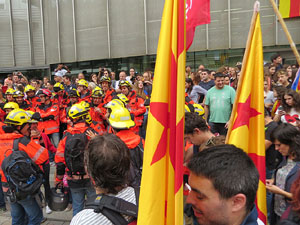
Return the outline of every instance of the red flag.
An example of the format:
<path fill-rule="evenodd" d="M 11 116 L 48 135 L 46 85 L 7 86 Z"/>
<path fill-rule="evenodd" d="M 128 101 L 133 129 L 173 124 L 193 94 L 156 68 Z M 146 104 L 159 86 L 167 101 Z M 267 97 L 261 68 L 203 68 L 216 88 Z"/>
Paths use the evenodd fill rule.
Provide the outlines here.
<path fill-rule="evenodd" d="M 209 24 L 211 20 L 210 17 L 210 0 L 186 0 L 186 49 L 188 50 L 192 43 L 193 42 L 194 34 L 196 26 L 198 26 L 204 24 Z"/>

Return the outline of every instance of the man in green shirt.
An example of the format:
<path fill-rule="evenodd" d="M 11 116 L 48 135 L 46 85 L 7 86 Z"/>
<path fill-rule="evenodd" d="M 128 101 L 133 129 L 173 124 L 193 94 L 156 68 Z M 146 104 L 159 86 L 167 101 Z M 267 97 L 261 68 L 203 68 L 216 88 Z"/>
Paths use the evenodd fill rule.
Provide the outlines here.
<path fill-rule="evenodd" d="M 227 85 L 224 85 L 224 75 L 221 73 L 217 73 L 215 76 L 215 86 L 208 90 L 205 100 L 205 118 L 209 123 L 212 133 L 218 133 L 221 135 L 226 135 L 228 126 L 228 122 L 230 118 L 233 103 L 234 103 L 235 94 L 235 90 L 231 87 Z M 209 114 L 209 120 L 207 119 Z"/>

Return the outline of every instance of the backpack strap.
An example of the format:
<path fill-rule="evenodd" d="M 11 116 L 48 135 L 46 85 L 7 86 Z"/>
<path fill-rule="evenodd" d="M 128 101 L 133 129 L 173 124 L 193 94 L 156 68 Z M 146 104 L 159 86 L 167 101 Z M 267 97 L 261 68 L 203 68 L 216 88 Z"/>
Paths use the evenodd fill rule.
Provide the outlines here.
<path fill-rule="evenodd" d="M 13 147 L 12 151 L 18 151 L 19 150 L 19 146 L 20 138 L 16 139 L 13 141 Z"/>
<path fill-rule="evenodd" d="M 137 218 L 138 207 L 134 204 L 117 197 L 105 195 L 97 195 L 96 199 L 92 201 L 88 201 L 85 208 L 90 209 L 94 209 L 95 214 L 96 213 L 100 213 L 107 217 L 113 224 L 118 225 L 129 224 L 121 214 L 123 214 Z"/>

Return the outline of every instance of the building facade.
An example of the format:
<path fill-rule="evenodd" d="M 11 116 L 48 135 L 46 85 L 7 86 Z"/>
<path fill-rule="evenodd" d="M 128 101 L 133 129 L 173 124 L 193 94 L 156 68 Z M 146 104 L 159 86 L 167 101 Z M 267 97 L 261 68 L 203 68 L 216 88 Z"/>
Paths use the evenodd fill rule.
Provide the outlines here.
<path fill-rule="evenodd" d="M 164 3 L 162 0 L 16 0 L 0 0 L 0 73 L 6 73 L 18 70 L 44 76 L 49 75 L 58 62 L 66 63 L 73 71 L 78 72 L 85 70 L 89 73 L 98 71 L 98 66 L 105 66 L 117 71 L 134 67 L 140 72 L 146 69 L 153 69 L 155 64 L 155 58 Z M 233 65 L 242 59 L 253 11 L 254 0 L 211 0 L 211 23 L 197 27 L 193 43 L 187 55 L 187 64 L 195 68 L 200 64 L 212 69 L 224 64 Z M 295 63 L 295 58 L 290 49 L 285 35 L 276 17 L 269 0 L 261 0 L 261 21 L 265 60 L 268 61 L 271 54 L 279 51 L 288 63 Z M 296 44 L 300 45 L 300 18 L 285 20 L 288 28 Z"/>

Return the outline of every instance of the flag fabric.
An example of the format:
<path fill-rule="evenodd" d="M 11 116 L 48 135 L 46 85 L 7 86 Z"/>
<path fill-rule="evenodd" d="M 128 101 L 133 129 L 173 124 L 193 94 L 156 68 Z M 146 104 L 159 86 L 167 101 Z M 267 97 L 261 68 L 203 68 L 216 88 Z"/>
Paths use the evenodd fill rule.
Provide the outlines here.
<path fill-rule="evenodd" d="M 279 5 L 279 10 L 281 14 L 282 18 L 288 18 L 299 17 L 300 15 L 300 0 L 280 0 Z"/>
<path fill-rule="evenodd" d="M 186 0 L 186 49 L 188 50 L 191 45 L 193 41 L 196 26 L 198 26 L 204 24 L 209 24 L 211 20 L 210 15 L 210 0 Z"/>
<path fill-rule="evenodd" d="M 300 81 L 299 83 L 300 79 L 300 68 L 299 68 L 295 77 L 294 81 L 293 81 L 291 89 L 292 89 L 298 92 L 300 91 Z"/>
<path fill-rule="evenodd" d="M 165 0 L 160 33 L 157 51 L 157 55 L 150 106 L 148 117 L 147 133 L 145 143 L 143 169 L 140 194 L 138 220 L 138 225 L 183 225 L 183 151 L 184 147 L 183 138 L 184 127 L 185 69 L 186 52 L 185 31 L 185 0 Z"/>
<path fill-rule="evenodd" d="M 259 13 L 255 11 L 248 38 L 247 45 L 242 65 L 242 73 L 239 82 L 234 105 L 231 116 L 231 121 L 226 140 L 227 144 L 232 144 L 244 150 L 251 158 L 255 164 L 259 172 L 260 176 L 259 184 L 256 201 L 256 205 L 258 210 L 258 215 L 260 222 L 266 224 L 266 217 L 267 213 L 266 204 L 266 192 L 265 179 L 266 175 L 265 166 L 265 143 L 264 116 L 264 89 L 263 56 L 262 39 Z"/>

